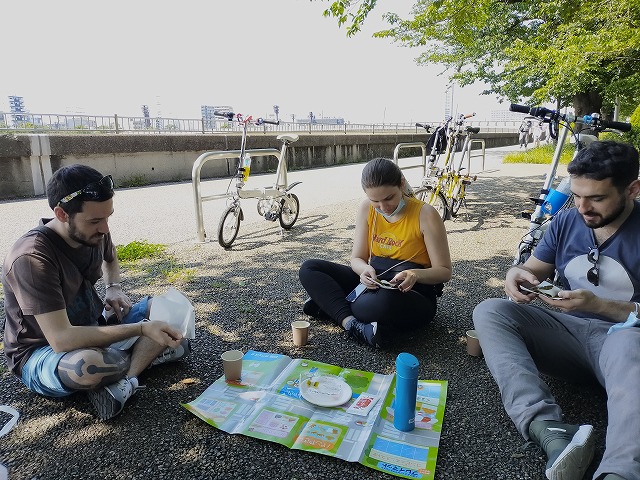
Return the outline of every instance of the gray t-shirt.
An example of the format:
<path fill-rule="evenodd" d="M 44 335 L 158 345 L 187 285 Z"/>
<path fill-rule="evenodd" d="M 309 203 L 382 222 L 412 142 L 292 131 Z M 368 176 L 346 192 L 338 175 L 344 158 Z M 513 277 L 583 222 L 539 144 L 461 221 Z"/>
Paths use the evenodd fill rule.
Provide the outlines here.
<path fill-rule="evenodd" d="M 595 286 L 587 280 L 587 273 L 594 265 L 587 260 L 588 252 L 597 245 L 593 230 L 587 226 L 578 211 L 574 208 L 561 212 L 554 218 L 533 255 L 541 261 L 555 265 L 564 289 L 570 290 L 579 289 L 586 289 L 603 298 L 625 301 L 640 301 L 640 204 L 636 201 L 632 212 L 618 230 L 599 247 L 598 271 L 599 275 L 599 285 Z M 574 312 L 575 315 L 584 317 L 610 319 L 590 313 Z"/>
<path fill-rule="evenodd" d="M 53 230 L 43 226 L 51 219 L 42 219 L 38 228 L 30 230 L 14 244 L 4 261 L 1 280 L 4 287 L 6 320 L 4 336 L 4 349 L 8 366 L 14 374 L 20 376 L 22 367 L 34 350 L 48 343 L 34 316 L 66 308 L 71 325 L 98 325 L 104 304 L 93 286 L 101 276 L 103 260 L 109 262 L 114 260 L 114 248 L 109 233 L 98 247 L 81 246 L 73 249 Z"/>

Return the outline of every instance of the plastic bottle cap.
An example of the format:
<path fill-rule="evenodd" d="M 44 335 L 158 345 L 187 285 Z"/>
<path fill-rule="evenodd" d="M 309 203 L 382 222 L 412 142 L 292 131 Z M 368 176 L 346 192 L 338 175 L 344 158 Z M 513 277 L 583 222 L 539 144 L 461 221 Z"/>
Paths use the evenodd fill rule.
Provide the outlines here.
<path fill-rule="evenodd" d="M 407 377 L 411 378 L 415 377 L 416 379 L 418 375 L 419 360 L 413 355 L 408 353 L 403 353 L 398 354 L 396 361 L 396 371 L 397 375 L 407 378 Z"/>

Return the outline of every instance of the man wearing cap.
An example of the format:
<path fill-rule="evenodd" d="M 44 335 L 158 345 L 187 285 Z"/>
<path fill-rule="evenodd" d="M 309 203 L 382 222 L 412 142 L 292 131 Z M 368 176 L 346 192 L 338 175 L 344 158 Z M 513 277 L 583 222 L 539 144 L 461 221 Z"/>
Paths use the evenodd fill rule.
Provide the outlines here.
<path fill-rule="evenodd" d="M 146 298 L 133 306 L 121 287 L 119 266 L 109 230 L 108 221 L 113 212 L 113 180 L 90 167 L 78 164 L 63 167 L 56 171 L 47 185 L 47 198 L 54 215 L 53 219 L 42 219 L 39 225 L 22 236 L 12 247 L 4 261 L 1 280 L 4 289 L 6 318 L 4 337 L 4 348 L 8 367 L 32 392 L 51 397 L 64 397 L 78 391 L 86 391 L 100 418 L 107 419 L 121 413 L 125 403 L 139 387 L 137 376 L 149 366 L 184 357 L 190 350 L 188 340 L 182 338 L 181 333 L 162 321 L 146 321 L 152 299 Z M 99 297 L 94 285 L 102 277 L 107 291 L 104 301 Z"/>

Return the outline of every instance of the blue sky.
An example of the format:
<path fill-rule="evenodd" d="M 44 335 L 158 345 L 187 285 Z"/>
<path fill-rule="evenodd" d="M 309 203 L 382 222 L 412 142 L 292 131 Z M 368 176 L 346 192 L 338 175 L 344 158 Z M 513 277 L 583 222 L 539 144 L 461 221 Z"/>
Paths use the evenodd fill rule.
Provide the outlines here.
<path fill-rule="evenodd" d="M 141 115 L 141 105 L 148 104 L 152 116 L 160 114 L 177 118 L 199 118 L 201 105 L 230 105 L 245 115 L 264 116 L 273 112 L 273 104 L 279 105 L 282 120 L 305 116 L 312 110 L 318 117 L 340 116 L 351 122 L 407 122 L 440 120 L 443 115 L 445 90 L 448 83 L 439 66 L 417 66 L 414 61 L 421 51 L 401 47 L 385 39 L 375 39 L 370 35 L 384 26 L 380 17 L 386 11 L 406 13 L 414 2 L 406 0 L 379 0 L 375 14 L 356 38 L 347 38 L 334 19 L 324 18 L 321 13 L 330 4 L 326 1 L 292 0 L 180 0 L 115 0 L 100 3 L 72 0 L 49 1 L 35 0 L 30 2 L 10 2 L 4 6 L 0 30 L 11 55 L 6 55 L 0 82 L 0 111 L 9 111 L 7 95 L 23 95 L 27 110 L 36 113 L 76 113 L 135 116 Z M 507 109 L 506 104 L 500 105 L 493 96 L 479 96 L 483 86 L 454 88 L 454 105 L 459 113 L 476 111 L 479 119 L 488 119 L 492 109 Z"/>

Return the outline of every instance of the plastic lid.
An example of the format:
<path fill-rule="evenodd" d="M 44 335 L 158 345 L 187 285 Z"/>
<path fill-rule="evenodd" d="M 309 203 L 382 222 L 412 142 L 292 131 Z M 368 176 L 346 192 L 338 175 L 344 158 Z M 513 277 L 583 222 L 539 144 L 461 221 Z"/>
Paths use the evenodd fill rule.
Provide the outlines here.
<path fill-rule="evenodd" d="M 399 354 L 396 360 L 396 373 L 403 377 L 413 377 L 417 378 L 418 374 L 419 360 L 413 355 L 405 352 Z"/>

